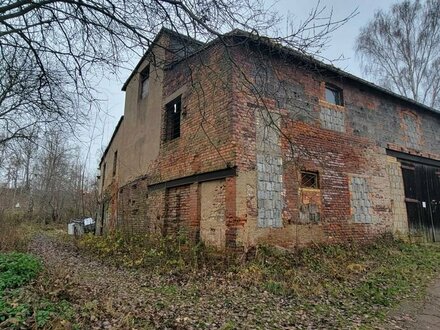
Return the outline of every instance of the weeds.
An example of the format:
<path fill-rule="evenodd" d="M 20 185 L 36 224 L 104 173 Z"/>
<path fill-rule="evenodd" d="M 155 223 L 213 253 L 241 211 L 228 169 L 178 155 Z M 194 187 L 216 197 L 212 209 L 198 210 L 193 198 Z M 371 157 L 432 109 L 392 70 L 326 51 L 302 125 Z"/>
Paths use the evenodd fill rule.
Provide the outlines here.
<path fill-rule="evenodd" d="M 105 260 L 110 261 L 116 265 L 131 268 L 145 268 L 152 269 L 159 273 L 167 273 L 184 274 L 195 270 L 206 269 L 218 270 L 230 262 L 230 257 L 220 252 L 206 246 L 202 243 L 193 243 L 183 238 L 154 236 L 149 235 L 125 236 L 120 233 L 116 233 L 106 236 L 100 236 L 86 235 L 77 242 L 79 248 L 91 254 L 97 255 Z"/>
<path fill-rule="evenodd" d="M 20 214 L 0 214 L 0 251 L 17 251 L 26 252 L 27 248 L 27 244 L 29 239 L 29 227 L 27 223 L 23 220 L 23 216 Z"/>
<path fill-rule="evenodd" d="M 41 264 L 39 260 L 34 257 L 30 255 L 19 253 L 10 253 L 8 254 L 0 254 L 0 293 L 7 288 L 15 288 L 24 285 L 32 279 L 36 277 L 37 273 L 42 269 Z"/>
<path fill-rule="evenodd" d="M 54 296 L 54 291 L 48 290 L 47 284 L 45 287 L 43 282 L 52 283 L 53 279 L 48 277 L 48 274 L 44 272 L 40 260 L 33 256 L 28 254 L 18 253 L 8 253 L 6 254 L 0 254 L 0 329 L 44 328 L 49 324 L 55 324 L 55 320 L 64 321 L 74 318 L 74 313 L 72 305 L 67 301 Z M 27 284 L 33 281 L 33 286 Z"/>
<path fill-rule="evenodd" d="M 427 284 L 440 269 L 440 246 L 434 244 L 417 245 L 385 238 L 367 245 L 355 244 L 338 245 L 338 246 L 311 246 L 291 253 L 269 246 L 259 246 L 247 255 L 226 254 L 199 244 L 194 244 L 183 238 L 162 238 L 149 236 L 126 237 L 119 233 L 103 237 L 86 235 L 77 242 L 80 251 L 118 267 L 123 273 L 125 268 L 137 268 L 126 274 L 135 274 L 143 278 L 137 282 L 137 276 L 120 286 L 134 288 L 134 293 L 124 293 L 122 306 L 119 296 L 83 296 L 88 290 L 73 284 L 87 279 L 77 275 L 100 276 L 99 263 L 92 266 L 98 269 L 92 271 L 86 266 L 86 271 L 77 273 L 76 279 L 69 279 L 69 268 L 60 267 L 44 271 L 35 281 L 31 296 L 20 288 L 10 290 L 7 299 L 0 300 L 0 311 L 5 310 L 14 317 L 9 317 L 20 325 L 26 324 L 35 328 L 54 328 L 57 323 L 61 326 L 87 328 L 89 325 L 102 325 L 103 320 L 114 320 L 121 327 L 151 326 L 152 328 L 182 326 L 182 328 L 278 328 L 292 325 L 298 328 L 332 328 L 332 329 L 365 328 L 365 329 L 379 327 L 389 311 L 403 300 L 420 296 Z M 108 274 L 89 281 L 87 286 L 106 287 L 106 276 L 110 276 L 113 269 Z M 65 245 L 61 244 L 52 250 L 58 252 Z M 88 258 L 81 258 L 83 264 L 87 265 Z M 20 326 L 8 323 L 9 329 Z M 130 306 L 126 301 L 133 300 Z"/>

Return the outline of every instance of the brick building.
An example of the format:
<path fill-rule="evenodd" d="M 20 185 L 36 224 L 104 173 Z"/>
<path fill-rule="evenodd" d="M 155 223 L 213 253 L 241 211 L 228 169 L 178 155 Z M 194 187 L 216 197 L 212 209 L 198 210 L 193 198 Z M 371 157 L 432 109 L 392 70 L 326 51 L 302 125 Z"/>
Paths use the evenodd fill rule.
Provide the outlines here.
<path fill-rule="evenodd" d="M 261 243 L 275 244 L 289 248 L 313 242 L 338 242 L 346 240 L 365 240 L 385 232 L 402 235 L 413 234 L 435 240 L 440 223 L 440 112 L 388 91 L 338 69 L 257 36 L 237 30 L 206 45 L 162 28 L 151 48 L 141 60 L 123 87 L 127 97 L 124 113 L 100 162 L 101 177 L 99 233 L 117 229 L 129 233 L 185 234 L 220 248 L 246 248 Z"/>

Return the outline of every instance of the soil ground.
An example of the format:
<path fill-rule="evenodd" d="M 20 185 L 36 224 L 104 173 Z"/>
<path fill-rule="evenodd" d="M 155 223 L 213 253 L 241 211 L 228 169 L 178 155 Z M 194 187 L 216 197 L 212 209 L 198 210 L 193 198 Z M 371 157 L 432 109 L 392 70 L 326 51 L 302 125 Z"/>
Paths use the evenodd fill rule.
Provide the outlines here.
<path fill-rule="evenodd" d="M 390 315 L 389 322 L 390 325 L 395 325 L 396 328 L 412 330 L 435 330 L 440 329 L 440 277 L 432 282 L 428 287 L 424 298 L 418 301 L 408 301 L 403 303 L 395 312 Z"/>
<path fill-rule="evenodd" d="M 30 246 L 31 251 L 42 258 L 48 271 L 54 274 L 60 283 L 58 295 L 63 295 L 70 301 L 75 301 L 82 306 L 81 311 L 89 329 L 191 329 L 195 328 L 216 329 L 334 329 L 331 323 L 325 320 L 308 320 L 302 312 L 306 307 L 299 306 L 295 300 L 275 295 L 249 287 L 236 286 L 223 277 L 202 278 L 199 282 L 171 276 L 162 276 L 143 271 L 112 266 L 80 253 L 76 246 L 70 242 L 64 242 L 44 234 L 39 234 L 33 240 Z M 440 329 L 440 277 L 428 287 L 426 296 L 423 300 L 405 302 L 380 325 L 377 329 Z M 353 328 L 364 328 L 361 321 L 357 324 L 353 324 Z"/>

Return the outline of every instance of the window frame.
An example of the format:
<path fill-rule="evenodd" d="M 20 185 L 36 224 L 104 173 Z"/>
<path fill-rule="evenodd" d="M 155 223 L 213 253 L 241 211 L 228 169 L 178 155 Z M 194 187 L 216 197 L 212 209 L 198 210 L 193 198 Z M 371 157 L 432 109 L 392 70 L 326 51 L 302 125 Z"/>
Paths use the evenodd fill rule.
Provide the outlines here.
<path fill-rule="evenodd" d="M 165 119 L 164 132 L 164 141 L 172 141 L 179 138 L 181 135 L 181 128 L 182 106 L 182 99 L 181 94 L 165 105 L 165 111 L 164 115 Z M 178 106 L 178 110 L 174 114 L 175 106 Z"/>
<path fill-rule="evenodd" d="M 312 189 L 319 190 L 320 188 L 320 178 L 319 173 L 318 171 L 314 171 L 302 170 L 300 172 L 300 185 L 299 185 L 301 189 Z M 307 175 L 313 175 L 314 179 L 314 184 L 310 185 L 304 185 L 304 176 Z"/>
<path fill-rule="evenodd" d="M 149 93 L 149 86 L 150 70 L 150 66 L 148 65 L 147 67 L 143 69 L 140 73 L 140 77 L 139 96 L 140 100 L 142 100 L 148 97 Z M 147 82 L 147 88 L 145 94 L 144 93 L 144 84 L 146 80 Z"/>
<path fill-rule="evenodd" d="M 339 87 L 330 83 L 326 82 L 324 87 L 324 98 L 327 103 L 332 104 L 338 106 L 344 106 L 344 99 L 343 92 L 342 88 Z M 327 97 L 327 91 L 329 91 L 333 94 L 335 101 L 335 102 L 330 101 Z"/>

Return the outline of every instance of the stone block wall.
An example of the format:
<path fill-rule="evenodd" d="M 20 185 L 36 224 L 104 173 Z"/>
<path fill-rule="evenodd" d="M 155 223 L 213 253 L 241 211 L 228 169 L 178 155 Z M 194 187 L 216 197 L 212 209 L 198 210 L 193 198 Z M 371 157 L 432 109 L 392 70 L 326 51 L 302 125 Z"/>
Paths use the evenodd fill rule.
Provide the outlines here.
<path fill-rule="evenodd" d="M 279 132 L 273 127 L 280 124 L 280 117 L 278 114 L 261 111 L 261 109 L 256 109 L 256 147 L 257 185 L 258 227 L 282 227 L 282 217 L 283 201 L 282 197 L 283 185 L 283 161 L 281 152 Z"/>
<path fill-rule="evenodd" d="M 371 192 L 368 185 L 367 178 L 359 176 L 354 176 L 350 178 L 350 193 L 351 197 L 350 201 L 351 205 L 351 210 L 353 217 L 354 222 L 359 223 L 372 223 L 372 214 L 370 196 Z"/>

